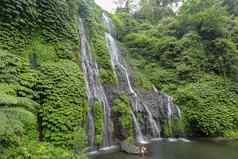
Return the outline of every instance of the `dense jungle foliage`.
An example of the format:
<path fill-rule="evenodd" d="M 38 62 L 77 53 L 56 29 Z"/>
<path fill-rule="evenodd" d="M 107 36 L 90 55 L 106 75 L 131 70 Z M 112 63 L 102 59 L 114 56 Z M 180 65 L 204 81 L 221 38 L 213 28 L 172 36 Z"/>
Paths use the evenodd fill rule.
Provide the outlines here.
<path fill-rule="evenodd" d="M 110 86 L 118 82 L 112 69 L 110 56 L 108 52 L 104 34 L 106 30 L 102 23 L 101 17 L 103 11 L 95 4 L 94 0 L 0 0 L 0 159 L 23 159 L 27 158 L 34 159 L 42 158 L 47 159 L 83 159 L 88 158 L 83 154 L 87 148 L 87 115 L 88 107 L 84 75 L 80 66 L 80 43 L 79 16 L 83 19 L 92 51 L 93 56 L 98 64 L 101 83 L 106 86 Z M 215 136 L 238 137 L 238 11 L 238 0 L 185 0 L 179 10 L 174 10 L 170 5 L 180 0 L 141 0 L 138 9 L 133 5 L 131 0 L 127 0 L 125 5 L 120 5 L 116 12 L 111 15 L 117 29 L 117 39 L 123 48 L 123 52 L 133 71 L 133 83 L 138 89 L 151 90 L 153 86 L 171 95 L 182 110 L 183 118 L 181 125 L 185 125 L 184 134 L 192 136 Z M 114 132 L 121 140 L 132 141 L 133 133 L 128 97 L 123 94 L 118 93 L 113 99 L 112 105 L 112 116 L 114 123 Z M 102 104 L 96 100 L 93 104 L 93 113 L 95 126 L 96 144 L 102 143 L 103 115 Z"/>
<path fill-rule="evenodd" d="M 175 11 L 175 8 L 171 7 L 171 3 L 178 1 L 155 0 L 141 1 L 140 8 L 135 11 L 129 0 L 126 6 L 119 8 L 113 18 L 117 25 L 118 31 L 118 38 L 128 50 L 127 58 L 133 68 L 135 81 L 134 84 L 138 87 L 142 87 L 146 90 L 151 89 L 154 84 L 160 90 L 174 96 L 176 103 L 182 108 L 186 130 L 186 134 L 194 136 L 228 136 L 233 137 L 238 135 L 238 47 L 237 32 L 238 34 L 238 0 L 188 0 L 184 1 L 180 9 Z"/>
<path fill-rule="evenodd" d="M 87 158 L 78 153 L 83 152 L 87 145 L 86 129 L 87 99 L 83 74 L 80 68 L 79 15 L 90 13 L 91 14 L 84 17 L 85 21 L 95 23 L 95 29 L 98 26 L 96 18 L 100 17 L 100 9 L 93 1 L 73 0 L 62 1 L 56 0 L 2 0 L 0 3 L 0 119 L 0 158 L 7 158 L 12 159 L 19 158 Z M 108 56 L 105 51 L 101 38 L 103 34 L 96 30 L 93 35 L 99 39 L 94 44 L 98 54 L 102 56 Z M 103 47 L 100 50 L 96 47 Z"/>

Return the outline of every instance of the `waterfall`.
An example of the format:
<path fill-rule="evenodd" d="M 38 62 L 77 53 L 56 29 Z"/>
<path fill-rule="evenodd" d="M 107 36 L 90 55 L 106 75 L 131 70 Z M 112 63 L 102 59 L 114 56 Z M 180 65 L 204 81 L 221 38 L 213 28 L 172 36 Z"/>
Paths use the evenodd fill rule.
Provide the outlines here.
<path fill-rule="evenodd" d="M 91 59 L 88 58 L 92 58 L 88 55 L 87 56 L 88 49 L 88 45 L 85 32 L 84 29 L 83 23 L 81 17 L 80 19 L 80 38 L 81 54 L 82 58 L 81 61 L 82 61 L 81 65 L 84 73 L 86 86 L 86 91 L 88 99 L 88 111 L 87 115 L 88 125 L 88 141 L 90 146 L 93 147 L 95 143 L 95 132 L 94 119 L 92 113 L 92 106 L 93 106 L 95 82 L 93 82 L 93 74 L 91 69 L 87 69 L 89 68 L 91 64 L 90 63 Z"/>
<path fill-rule="evenodd" d="M 166 97 L 167 101 L 166 105 L 167 115 L 168 120 L 171 120 L 171 116 L 172 118 L 173 114 L 176 114 L 179 119 L 183 118 L 182 117 L 181 111 L 179 107 L 178 106 L 173 104 L 173 102 L 172 97 L 169 96 L 165 94 L 164 96 Z"/>
<path fill-rule="evenodd" d="M 179 107 L 179 106 L 173 104 L 172 97 L 169 96 L 163 93 L 160 94 L 166 98 L 165 102 L 166 100 L 166 110 L 167 118 L 170 120 L 174 112 L 175 114 L 176 113 L 178 118 L 181 119 L 182 117 L 181 111 Z M 153 89 L 155 93 L 159 93 L 159 91 L 153 84 Z M 173 111 L 172 108 L 173 107 L 175 107 L 176 112 Z"/>
<path fill-rule="evenodd" d="M 94 101 L 97 99 L 103 106 L 104 119 L 103 126 L 103 142 L 101 146 L 106 147 L 110 146 L 112 142 L 112 132 L 110 126 L 111 109 L 104 91 L 102 84 L 100 83 L 99 72 L 97 64 L 95 60 L 93 60 L 89 43 L 87 39 L 86 31 L 85 30 L 83 21 L 80 17 L 79 21 L 80 23 L 80 37 L 81 57 L 81 61 L 82 69 L 84 73 L 85 77 L 86 88 L 87 90 L 88 104 L 89 104 L 87 116 L 88 120 L 88 141 L 90 146 L 94 148 L 95 142 L 95 127 L 94 120 L 92 112 Z"/>
<path fill-rule="evenodd" d="M 105 27 L 109 30 L 105 34 L 106 43 L 111 57 L 111 62 L 114 73 L 122 79 L 124 88 L 123 89 L 128 95 L 131 102 L 131 107 L 130 112 L 132 120 L 134 126 L 135 138 L 137 143 L 146 143 L 145 137 L 149 137 L 156 138 L 160 137 L 160 114 L 158 118 L 155 112 L 151 112 L 151 109 L 154 110 L 154 107 L 143 98 L 145 97 L 140 95 L 144 93 L 137 91 L 132 84 L 130 77 L 131 75 L 126 64 L 125 65 L 124 60 L 121 56 L 121 53 L 116 41 L 113 36 L 114 26 L 111 19 L 103 12 L 103 20 Z M 96 140 L 95 124 L 95 120 L 93 114 L 94 104 L 96 100 L 100 102 L 102 106 L 103 113 L 103 117 L 102 140 L 100 146 L 102 148 L 110 147 L 112 144 L 112 131 L 110 127 L 111 123 L 111 108 L 100 79 L 99 69 L 95 59 L 93 58 L 90 46 L 84 26 L 84 21 L 80 18 L 79 20 L 80 24 L 80 36 L 81 58 L 81 64 L 84 74 L 87 92 L 88 102 L 87 122 L 88 130 L 88 141 L 91 148 L 95 148 Z M 178 118 L 181 118 L 181 112 L 178 106 L 174 105 L 171 97 L 167 95 L 162 93 L 153 85 L 154 95 L 156 92 L 155 101 L 158 94 L 158 99 L 162 104 L 158 105 L 157 109 L 161 109 L 163 110 L 156 113 L 160 112 L 165 115 L 165 119 L 170 122 L 173 118 L 173 116 L 176 112 Z M 142 118 L 138 119 L 137 113 L 143 113 Z"/>
<path fill-rule="evenodd" d="M 170 96 L 166 95 L 167 101 L 167 115 L 168 119 L 171 119 L 172 115 L 172 105 L 171 107 L 172 103 L 172 98 Z"/>
<path fill-rule="evenodd" d="M 141 110 L 143 107 L 148 116 L 149 120 L 150 127 L 152 130 L 153 137 L 159 137 L 160 135 L 160 129 L 153 117 L 153 116 L 149 109 L 142 101 L 134 89 L 131 83 L 129 76 L 129 72 L 126 66 L 124 66 L 119 57 L 120 57 L 120 51 L 115 40 L 112 35 L 112 32 L 114 27 L 112 22 L 110 18 L 104 13 L 103 12 L 103 17 L 104 23 L 107 28 L 109 32 L 104 34 L 106 35 L 105 36 L 107 43 L 108 48 L 111 55 L 111 61 L 114 71 L 115 72 L 120 71 L 121 74 L 126 81 L 128 88 L 128 90 L 127 90 L 130 95 L 130 98 L 135 102 L 132 102 L 134 112 L 138 112 L 140 108 Z M 144 142 L 144 138 L 142 134 L 141 129 L 135 115 L 133 111 L 131 111 L 132 116 L 134 123 L 136 131 L 136 137 L 138 141 L 136 142 Z"/>
<path fill-rule="evenodd" d="M 103 12 L 102 16 L 104 25 L 106 28 L 107 30 L 108 28 L 108 33 L 113 34 L 115 26 L 114 25 L 111 19 Z"/>
<path fill-rule="evenodd" d="M 135 103 L 135 110 L 138 110 L 138 104 L 137 95 L 135 91 L 134 91 L 132 87 L 129 79 L 129 75 L 126 68 L 119 62 L 118 53 L 118 48 L 116 47 L 116 43 L 115 43 L 113 38 L 110 33 L 105 33 L 106 39 L 108 44 L 108 48 L 110 48 L 111 58 L 112 65 L 115 72 L 116 72 L 115 69 L 117 65 L 126 78 L 127 83 L 128 87 L 130 93 L 132 98 L 134 99 Z M 131 113 L 133 121 L 135 128 L 137 142 L 142 143 L 146 142 L 145 141 L 139 125 L 139 124 L 133 111 L 131 111 Z"/>
<path fill-rule="evenodd" d="M 180 108 L 176 105 L 176 109 L 178 118 L 182 118 L 182 116 Z"/>
<path fill-rule="evenodd" d="M 136 136 L 136 140 L 137 142 L 142 144 L 147 143 L 144 139 L 143 135 L 140 129 L 139 123 L 138 123 L 135 115 L 133 111 L 131 109 L 131 113 L 135 128 L 136 135 L 134 136 Z"/>
<path fill-rule="evenodd" d="M 153 85 L 153 88 L 154 92 L 159 93 L 158 89 Z"/>

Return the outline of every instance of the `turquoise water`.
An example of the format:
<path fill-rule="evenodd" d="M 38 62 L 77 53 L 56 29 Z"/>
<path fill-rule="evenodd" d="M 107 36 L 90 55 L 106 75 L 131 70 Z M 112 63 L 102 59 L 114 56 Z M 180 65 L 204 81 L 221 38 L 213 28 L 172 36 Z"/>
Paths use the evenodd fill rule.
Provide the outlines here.
<path fill-rule="evenodd" d="M 134 155 L 130 155 L 123 153 L 119 152 L 115 153 L 100 155 L 93 157 L 93 159 L 238 159 L 238 141 L 205 140 L 194 140 L 189 142 L 187 141 L 177 141 L 179 140 L 173 141 L 164 140 L 162 141 L 155 142 L 149 145 L 148 146 L 149 152 L 150 150 L 149 154 L 144 157 Z"/>

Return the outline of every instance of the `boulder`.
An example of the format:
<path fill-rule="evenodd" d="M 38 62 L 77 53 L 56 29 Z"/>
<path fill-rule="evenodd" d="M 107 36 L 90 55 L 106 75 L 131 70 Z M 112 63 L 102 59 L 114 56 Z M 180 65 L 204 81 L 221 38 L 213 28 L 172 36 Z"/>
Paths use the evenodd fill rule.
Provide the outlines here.
<path fill-rule="evenodd" d="M 121 151 L 129 154 L 136 155 L 140 155 L 141 154 L 140 149 L 140 147 L 132 143 L 128 143 L 122 142 L 121 144 L 120 142 L 121 150 Z M 147 151 L 146 151 L 145 154 L 149 152 Z"/>

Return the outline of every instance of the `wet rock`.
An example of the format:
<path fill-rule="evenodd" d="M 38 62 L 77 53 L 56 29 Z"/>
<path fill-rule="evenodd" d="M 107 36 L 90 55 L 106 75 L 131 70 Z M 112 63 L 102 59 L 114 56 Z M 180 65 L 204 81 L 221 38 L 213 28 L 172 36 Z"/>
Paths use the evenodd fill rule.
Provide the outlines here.
<path fill-rule="evenodd" d="M 129 154 L 134 154 L 137 155 L 135 154 L 140 154 L 139 147 L 134 144 L 131 144 L 122 142 L 120 145 L 121 147 L 121 151 L 125 152 Z"/>

